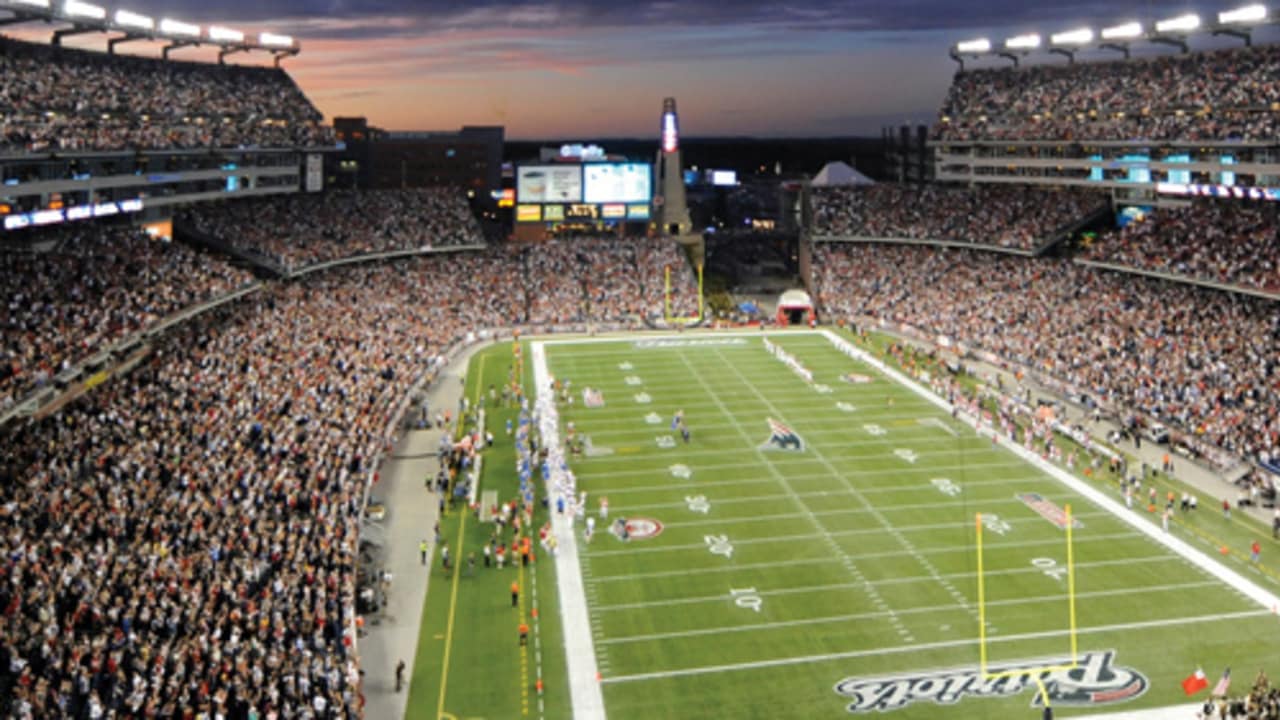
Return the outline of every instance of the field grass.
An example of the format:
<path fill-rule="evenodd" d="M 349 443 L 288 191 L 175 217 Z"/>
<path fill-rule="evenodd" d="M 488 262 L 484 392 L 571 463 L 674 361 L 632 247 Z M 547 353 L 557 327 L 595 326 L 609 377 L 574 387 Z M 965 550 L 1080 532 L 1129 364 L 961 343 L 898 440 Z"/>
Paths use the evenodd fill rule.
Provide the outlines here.
<path fill-rule="evenodd" d="M 572 382 L 577 402 L 560 410 L 598 454 L 572 459 L 592 515 L 607 496 L 611 519 L 661 522 L 658 536 L 621 541 L 599 524 L 591 544 L 579 537 L 587 603 L 608 715 L 615 718 L 842 717 L 855 709 L 891 711 L 894 718 L 934 718 L 945 701 L 949 718 L 1039 717 L 1029 676 L 984 683 L 974 676 L 979 660 L 975 514 L 983 513 L 988 651 L 992 669 L 1036 668 L 1070 659 L 1065 532 L 1018 496 L 1035 493 L 1047 513 L 1070 504 L 1080 525 L 1073 533 L 1080 669 L 1044 674 L 1059 715 L 1168 705 L 1186 700 L 1178 683 L 1199 665 L 1213 678 L 1229 665 L 1236 668 L 1238 689 L 1275 658 L 1268 638 L 1278 626 L 1271 612 L 1010 451 L 999 447 L 907 389 L 841 353 L 817 334 L 781 334 L 772 338 L 815 374 L 808 384 L 769 353 L 759 338 L 671 346 L 639 340 L 547 346 L 549 371 Z M 1207 548 L 1220 538 L 1235 551 L 1229 565 L 1262 584 L 1273 573 L 1250 571 L 1237 555 L 1261 529 L 1225 520 L 1208 500 L 1197 513 L 1179 517 L 1172 531 Z M 804 450 L 761 449 L 770 438 L 770 417 L 802 437 Z M 580 389 L 602 389 L 606 407 L 583 408 Z M 669 424 L 682 409 L 693 436 L 687 446 Z M 434 584 L 426 613 L 431 617 L 443 584 Z M 513 717 L 505 704 L 476 715 Z M 547 717 L 569 717 L 559 687 L 557 711 Z M 869 383 L 845 382 L 848 372 L 865 375 Z"/>
<path fill-rule="evenodd" d="M 445 718 L 564 718 L 570 715 L 553 564 L 540 557 L 526 569 L 510 564 L 501 571 L 483 566 L 481 550 L 493 531 L 492 523 L 478 521 L 460 508 L 449 511 L 441 522 L 441 534 L 461 566 L 446 574 L 440 564 L 438 549 L 433 548 L 433 575 L 424 607 L 406 717 L 410 720 Z M 516 419 L 517 410 L 486 402 L 486 424 L 496 437 L 496 444 L 484 452 L 480 491 L 497 490 L 503 503 L 517 496 L 518 487 L 512 439 L 505 436 L 505 421 Z M 513 357 L 510 343 L 494 346 L 474 356 L 466 381 L 466 395 L 474 404 L 486 399 L 488 386 L 502 387 L 507 381 Z M 517 628 L 523 619 L 536 633 L 527 647 L 519 648 Z M 521 587 L 520 607 L 511 608 L 509 586 L 514 579 Z M 477 569 L 474 574 L 465 573 L 467 555 L 475 552 Z M 538 668 L 546 668 L 543 695 L 537 693 Z M 541 507 L 535 515 L 535 527 L 547 520 Z M 510 543 L 510 531 L 502 539 Z M 539 613 L 533 616 L 535 599 Z"/>

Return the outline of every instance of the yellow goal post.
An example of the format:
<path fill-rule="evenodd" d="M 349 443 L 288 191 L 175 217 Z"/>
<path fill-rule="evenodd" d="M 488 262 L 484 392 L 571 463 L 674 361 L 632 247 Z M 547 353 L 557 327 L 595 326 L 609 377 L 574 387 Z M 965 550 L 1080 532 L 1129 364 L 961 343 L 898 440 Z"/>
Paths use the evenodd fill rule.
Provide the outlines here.
<path fill-rule="evenodd" d="M 1068 503 L 1065 507 L 1065 521 L 1067 565 L 1068 625 L 1070 652 L 1070 663 L 1065 665 L 1053 665 L 1038 667 L 1028 667 L 996 672 L 989 671 L 986 608 L 986 590 L 983 545 L 983 521 L 981 513 L 975 513 L 979 626 L 979 668 L 983 680 L 991 680 L 1003 677 L 1029 675 L 1035 680 L 1045 707 L 1049 707 L 1049 695 L 1041 677 L 1046 673 L 1072 670 L 1078 667 L 1078 636 L 1077 632 L 1075 575 L 1073 544 L 1073 521 L 1071 507 Z"/>

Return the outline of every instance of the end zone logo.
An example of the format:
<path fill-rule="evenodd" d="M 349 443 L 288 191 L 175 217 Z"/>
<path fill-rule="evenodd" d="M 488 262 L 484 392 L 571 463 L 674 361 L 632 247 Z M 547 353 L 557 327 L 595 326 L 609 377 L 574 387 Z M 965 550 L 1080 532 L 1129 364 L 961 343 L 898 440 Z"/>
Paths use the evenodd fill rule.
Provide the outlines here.
<path fill-rule="evenodd" d="M 847 707 L 850 713 L 882 712 L 896 710 L 918 702 L 952 705 L 967 697 L 1009 697 L 1029 690 L 1033 692 L 1032 708 L 1042 704 L 1034 679 L 1039 678 L 1045 683 L 1051 705 L 1094 706 L 1123 702 L 1143 695 L 1149 687 L 1148 679 L 1136 670 L 1111 664 L 1116 654 L 1114 650 L 1088 652 L 1079 657 L 1079 666 L 1070 670 L 1039 670 L 1031 667 L 1017 674 L 1026 663 L 1012 663 L 988 668 L 991 673 L 1017 673 L 983 680 L 976 668 L 929 671 L 874 678 L 846 678 L 834 687 L 835 692 L 851 700 Z M 1052 658 L 1045 661 L 1044 665 L 1068 665 L 1071 658 Z"/>

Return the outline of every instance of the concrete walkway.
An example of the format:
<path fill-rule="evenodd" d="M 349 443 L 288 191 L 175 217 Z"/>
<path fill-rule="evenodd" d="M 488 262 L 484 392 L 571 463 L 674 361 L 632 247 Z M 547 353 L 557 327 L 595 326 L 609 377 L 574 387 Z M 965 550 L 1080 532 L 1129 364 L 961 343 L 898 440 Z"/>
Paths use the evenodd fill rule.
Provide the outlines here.
<path fill-rule="evenodd" d="M 424 487 L 424 478 L 434 478 L 439 468 L 437 452 L 442 431 L 433 427 L 428 430 L 409 430 L 401 436 L 389 460 L 384 465 L 372 495 L 388 506 L 388 516 L 382 523 L 387 538 L 386 569 L 393 577 L 384 614 L 380 620 L 366 619 L 366 636 L 360 639 L 359 648 L 364 675 L 365 717 L 379 720 L 404 718 L 420 631 L 422 613 L 432 569 L 438 560 L 432 531 L 438 519 L 438 495 Z M 449 410 L 456 418 L 466 370 L 471 357 L 489 344 L 481 343 L 464 350 L 444 369 L 426 394 L 431 418 L 438 411 Z M 402 659 L 405 663 L 405 685 L 398 694 L 395 690 L 395 666 Z M 427 565 L 423 567 L 418 544 L 425 539 L 430 544 Z"/>
<path fill-rule="evenodd" d="M 1058 418 L 1070 424 L 1082 426 L 1094 438 L 1119 450 L 1130 457 L 1137 458 L 1137 464 L 1129 468 L 1130 473 L 1136 475 L 1141 472 L 1141 463 L 1145 463 L 1150 469 L 1161 470 L 1164 456 L 1168 454 L 1174 470 L 1170 475 L 1188 487 L 1197 497 L 1201 511 L 1221 512 L 1222 499 L 1230 500 L 1232 512 L 1254 517 L 1264 524 L 1258 530 L 1269 538 L 1273 511 L 1258 506 L 1237 508 L 1236 501 L 1241 492 L 1239 487 L 1227 480 L 1222 474 L 1199 462 L 1177 454 L 1169 446 L 1143 440 L 1140 447 L 1133 440 L 1109 441 L 1106 436 L 1121 428 L 1113 419 L 1104 418 L 1095 423 L 1087 408 L 1071 403 L 1033 384 L 1022 385 L 1011 373 L 983 363 L 970 363 L 970 370 L 976 370 L 980 376 L 993 379 L 999 374 L 1006 390 L 1025 387 L 1031 391 L 1032 403 L 1039 399 L 1061 403 L 1067 418 Z"/>

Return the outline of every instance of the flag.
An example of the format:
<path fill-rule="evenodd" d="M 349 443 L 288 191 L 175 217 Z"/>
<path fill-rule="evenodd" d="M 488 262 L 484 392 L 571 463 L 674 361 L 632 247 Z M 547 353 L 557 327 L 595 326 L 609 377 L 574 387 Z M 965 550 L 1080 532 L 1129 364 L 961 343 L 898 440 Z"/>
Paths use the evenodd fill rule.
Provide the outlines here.
<path fill-rule="evenodd" d="M 1181 684 L 1184 691 L 1187 695 L 1192 695 L 1207 688 L 1209 684 L 1206 676 L 1202 669 L 1197 669 L 1195 672 L 1184 679 Z"/>
<path fill-rule="evenodd" d="M 1216 697 L 1221 697 L 1226 695 L 1230 686 L 1230 668 L 1228 667 L 1224 672 L 1221 679 L 1219 681 L 1214 687 L 1211 694 Z"/>

